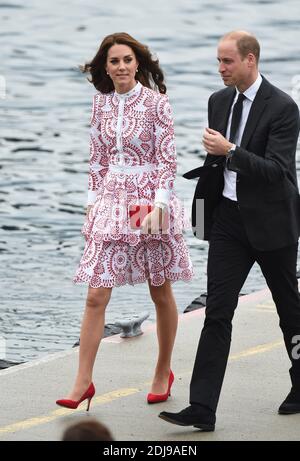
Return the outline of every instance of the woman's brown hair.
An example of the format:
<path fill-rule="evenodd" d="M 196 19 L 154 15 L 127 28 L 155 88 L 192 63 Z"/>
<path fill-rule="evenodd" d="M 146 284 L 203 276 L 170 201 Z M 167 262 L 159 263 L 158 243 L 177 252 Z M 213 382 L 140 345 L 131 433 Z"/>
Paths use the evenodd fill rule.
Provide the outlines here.
<path fill-rule="evenodd" d="M 114 90 L 114 86 L 111 79 L 107 74 L 105 65 L 106 66 L 108 51 L 113 45 L 118 44 L 126 45 L 132 49 L 139 64 L 136 79 L 143 85 L 158 91 L 164 94 L 166 93 L 166 86 L 164 83 L 164 76 L 159 64 L 159 60 L 153 58 L 148 47 L 142 44 L 126 33 L 115 33 L 105 37 L 101 44 L 99 49 L 93 59 L 80 68 L 82 72 L 89 72 L 91 76 L 91 79 L 87 78 L 95 87 L 99 91 L 103 93 L 108 93 Z"/>

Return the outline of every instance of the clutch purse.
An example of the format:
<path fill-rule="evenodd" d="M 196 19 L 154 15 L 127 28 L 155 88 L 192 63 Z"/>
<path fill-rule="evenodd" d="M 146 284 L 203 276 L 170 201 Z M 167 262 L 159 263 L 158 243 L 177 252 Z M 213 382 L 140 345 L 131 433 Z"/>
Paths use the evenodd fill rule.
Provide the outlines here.
<path fill-rule="evenodd" d="M 129 208 L 129 213 L 130 227 L 133 229 L 139 229 L 141 228 L 141 224 L 148 213 L 149 214 L 152 210 L 153 212 L 154 206 L 152 205 L 130 205 Z"/>

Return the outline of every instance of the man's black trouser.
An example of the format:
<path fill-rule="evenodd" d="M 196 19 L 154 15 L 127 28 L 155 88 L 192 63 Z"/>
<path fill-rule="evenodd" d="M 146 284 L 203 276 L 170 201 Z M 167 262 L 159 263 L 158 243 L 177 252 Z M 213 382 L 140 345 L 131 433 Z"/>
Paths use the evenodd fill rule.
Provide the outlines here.
<path fill-rule="evenodd" d="M 227 363 L 231 342 L 232 320 L 238 301 L 238 295 L 255 261 L 259 264 L 270 290 L 277 309 L 287 351 L 292 364 L 290 374 L 293 386 L 300 388 L 300 360 L 295 353 L 295 345 L 292 341 L 295 336 L 300 335 L 300 300 L 296 275 L 296 267 L 298 243 L 273 251 L 259 251 L 252 248 L 247 237 L 240 215 L 237 203 L 223 197 L 217 210 L 209 247 L 207 273 L 208 278 L 206 316 L 197 351 L 190 388 L 190 403 L 205 405 L 215 411 L 217 406 Z"/>

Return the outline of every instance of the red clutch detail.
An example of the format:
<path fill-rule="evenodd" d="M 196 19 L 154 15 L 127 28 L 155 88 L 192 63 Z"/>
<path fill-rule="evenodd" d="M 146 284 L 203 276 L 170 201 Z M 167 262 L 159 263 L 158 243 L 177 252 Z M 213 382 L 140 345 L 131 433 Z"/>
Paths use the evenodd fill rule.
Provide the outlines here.
<path fill-rule="evenodd" d="M 130 205 L 129 207 L 130 227 L 133 229 L 139 229 L 146 215 L 153 211 L 154 207 L 153 205 Z"/>

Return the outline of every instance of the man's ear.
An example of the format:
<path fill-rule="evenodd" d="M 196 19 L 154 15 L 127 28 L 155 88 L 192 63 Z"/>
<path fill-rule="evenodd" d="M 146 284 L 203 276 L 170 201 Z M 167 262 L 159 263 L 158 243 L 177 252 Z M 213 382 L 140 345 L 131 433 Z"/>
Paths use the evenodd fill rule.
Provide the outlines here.
<path fill-rule="evenodd" d="M 256 63 L 256 59 L 253 53 L 249 53 L 247 57 L 248 57 L 248 62 L 252 68 Z"/>

